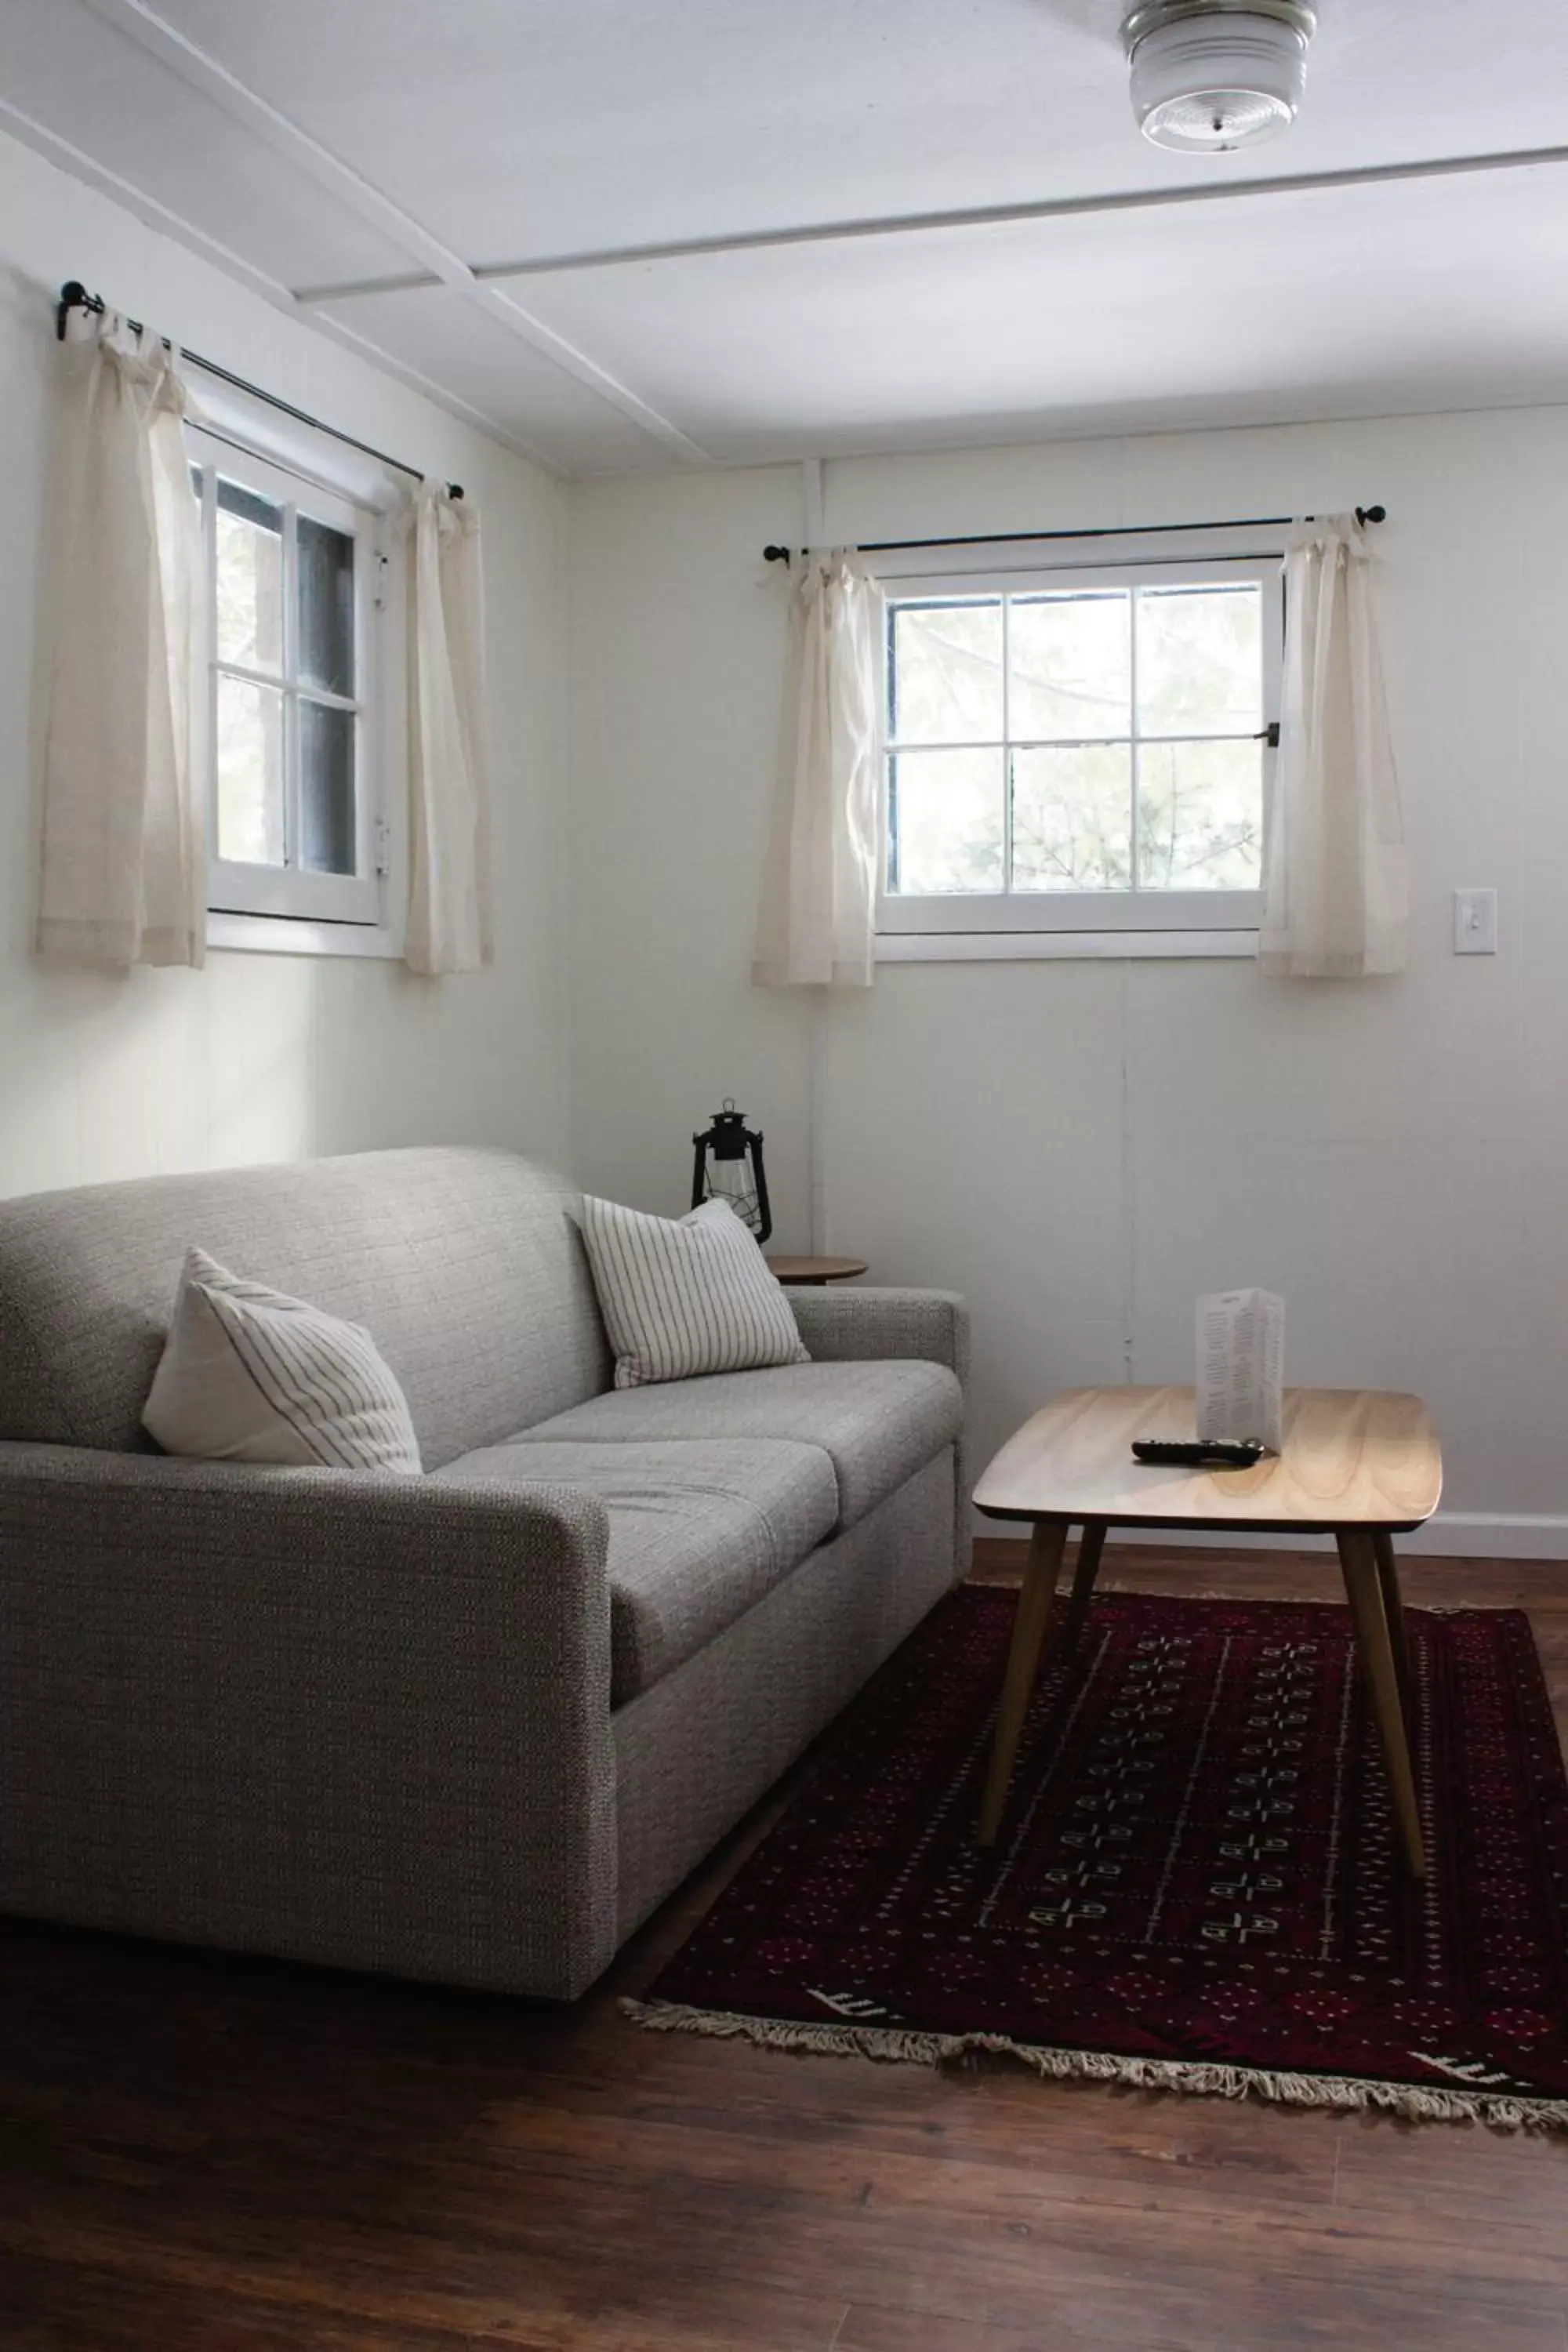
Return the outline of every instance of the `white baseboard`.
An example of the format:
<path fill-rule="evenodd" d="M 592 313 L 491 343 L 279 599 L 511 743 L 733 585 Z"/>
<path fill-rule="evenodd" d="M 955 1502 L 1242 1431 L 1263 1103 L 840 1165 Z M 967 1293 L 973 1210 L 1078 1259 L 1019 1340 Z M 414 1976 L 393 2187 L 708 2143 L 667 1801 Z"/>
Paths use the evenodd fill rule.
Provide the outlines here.
<path fill-rule="evenodd" d="M 1479 1514 L 1441 1512 L 1414 1534 L 1397 1539 L 1400 1551 L 1418 1554 L 1552 1561 L 1568 1560 L 1568 1516 L 1520 1514 L 1489 1517 Z"/>
<path fill-rule="evenodd" d="M 1396 1539 L 1401 1554 L 1568 1562 L 1568 1515 L 1487 1515 L 1441 1511 L 1414 1533 Z M 1331 1549 L 1331 1538 L 1296 1536 L 1280 1537 L 1208 1530 L 1128 1529 L 1113 1530 L 1110 1541 L 1217 1549 L 1310 1550 Z M 1026 1528 L 974 1516 L 975 1536 L 1024 1538 Z"/>

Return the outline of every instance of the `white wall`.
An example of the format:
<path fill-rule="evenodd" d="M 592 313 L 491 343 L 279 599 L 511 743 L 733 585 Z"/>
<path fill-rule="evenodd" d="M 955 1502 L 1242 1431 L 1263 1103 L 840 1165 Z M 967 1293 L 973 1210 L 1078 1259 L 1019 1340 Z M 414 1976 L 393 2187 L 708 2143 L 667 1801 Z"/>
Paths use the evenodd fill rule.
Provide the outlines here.
<path fill-rule="evenodd" d="M 1384 650 L 1414 872 L 1412 969 L 1396 981 L 1345 985 L 1267 982 L 1247 962 L 893 965 L 828 1008 L 748 986 L 752 919 L 772 780 L 782 660 L 784 582 L 759 562 L 764 540 L 801 538 L 803 482 L 797 468 L 577 485 L 573 488 L 573 1114 L 577 1174 L 586 1185 L 667 1211 L 683 1206 L 691 1127 L 729 1091 L 766 1131 L 781 1246 L 806 1245 L 815 1087 L 824 1245 L 867 1255 L 876 1281 L 949 1284 L 968 1293 L 977 1334 L 973 1429 L 981 1455 L 1058 1384 L 1191 1378 L 1191 1302 L 1201 1289 L 1257 1281 L 1288 1297 L 1289 1378 L 1415 1388 L 1433 1405 L 1447 1448 L 1449 1547 L 1568 1552 L 1568 735 L 1563 717 L 1568 661 L 1568 410 L 1554 408 L 841 462 L 826 468 L 826 535 L 845 540 L 1242 516 L 1386 501 L 1392 518 L 1378 534 Z M 1501 951 L 1495 961 L 1451 956 L 1451 888 L 1479 883 L 1500 889 Z"/>
<path fill-rule="evenodd" d="M 0 138 L 0 466 L 8 493 L 0 579 L 0 1194 L 145 1172 L 439 1139 L 514 1141 L 556 1162 L 566 1157 L 566 1110 L 558 922 L 556 789 L 560 728 L 562 493 L 549 478 L 258 299 L 19 145 Z M 463 487 L 483 510 L 497 795 L 498 964 L 493 973 L 429 982 L 389 963 L 215 951 L 205 971 L 139 970 L 123 978 L 43 966 L 28 951 L 32 908 L 34 622 L 42 529 L 56 292 L 72 276 L 179 340 L 347 431 Z"/>

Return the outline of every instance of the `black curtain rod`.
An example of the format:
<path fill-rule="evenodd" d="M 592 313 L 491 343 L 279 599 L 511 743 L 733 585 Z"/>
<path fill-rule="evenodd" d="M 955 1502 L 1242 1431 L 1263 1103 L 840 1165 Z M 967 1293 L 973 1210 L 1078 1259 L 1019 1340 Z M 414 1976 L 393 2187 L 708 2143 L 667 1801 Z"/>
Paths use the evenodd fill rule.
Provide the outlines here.
<path fill-rule="evenodd" d="M 1285 527 L 1300 520 L 1313 520 L 1316 517 L 1269 516 L 1197 523 L 1167 523 L 1156 525 L 1103 527 L 1080 530 L 998 533 L 859 543 L 860 553 L 910 551 L 973 546 L 1076 541 Z M 1380 504 L 1353 509 L 1359 525 L 1376 524 L 1386 520 L 1386 508 Z M 766 562 L 791 562 L 792 551 L 785 545 L 769 544 L 763 551 Z"/>
<path fill-rule="evenodd" d="M 182 357 L 192 365 L 300 423 L 417 480 L 424 480 L 423 470 L 333 426 L 195 352 L 182 348 Z M 107 309 L 102 297 L 89 293 L 80 280 L 63 283 L 56 308 L 57 340 L 65 340 L 68 313 L 76 308 L 100 316 Z M 447 484 L 448 495 L 457 501 L 464 497 L 460 484 Z M 141 321 L 126 321 L 135 334 L 143 332 Z M 163 338 L 164 348 L 170 348 L 168 338 Z"/>

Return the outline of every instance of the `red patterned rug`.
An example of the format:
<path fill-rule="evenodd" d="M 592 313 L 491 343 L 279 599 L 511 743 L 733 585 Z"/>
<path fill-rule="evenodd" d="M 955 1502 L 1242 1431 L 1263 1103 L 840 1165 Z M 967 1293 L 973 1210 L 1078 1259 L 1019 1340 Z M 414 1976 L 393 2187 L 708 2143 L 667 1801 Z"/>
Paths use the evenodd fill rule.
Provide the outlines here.
<path fill-rule="evenodd" d="M 1433 1874 L 1423 1888 L 1403 1873 L 1377 1740 L 1342 1607 L 1109 1595 L 1097 1601 L 1081 1643 L 1040 1677 L 997 1846 L 983 1852 L 973 1834 L 1016 1598 L 1009 1590 L 963 1587 L 935 1611 L 846 1717 L 823 1764 L 632 2014 L 645 2026 L 934 2063 L 977 2050 L 1011 2052 L 1043 2073 L 1331 2107 L 1379 2106 L 1407 2116 L 1568 2127 L 1568 1788 L 1542 1668 L 1526 1616 L 1519 1611 L 1410 1612 L 1416 1765 Z"/>

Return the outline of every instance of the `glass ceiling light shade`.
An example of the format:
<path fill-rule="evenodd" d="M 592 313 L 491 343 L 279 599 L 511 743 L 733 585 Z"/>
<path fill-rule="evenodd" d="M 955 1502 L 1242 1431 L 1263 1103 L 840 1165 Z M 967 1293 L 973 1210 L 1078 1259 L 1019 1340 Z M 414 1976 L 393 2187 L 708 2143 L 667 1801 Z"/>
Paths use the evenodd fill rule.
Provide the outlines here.
<path fill-rule="evenodd" d="M 1142 0 L 1123 19 L 1121 34 L 1130 62 L 1132 105 L 1144 135 L 1162 147 L 1195 153 L 1226 152 L 1261 141 L 1289 127 L 1304 92 L 1307 48 L 1316 26 L 1316 10 L 1307 0 Z"/>

